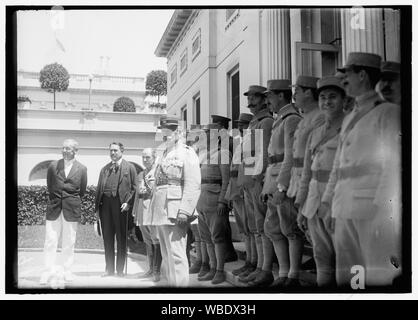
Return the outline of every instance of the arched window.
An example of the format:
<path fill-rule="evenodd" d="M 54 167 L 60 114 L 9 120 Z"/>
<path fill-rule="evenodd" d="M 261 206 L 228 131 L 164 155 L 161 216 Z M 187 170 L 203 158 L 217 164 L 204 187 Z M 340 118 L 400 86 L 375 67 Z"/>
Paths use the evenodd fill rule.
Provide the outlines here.
<path fill-rule="evenodd" d="M 53 160 L 48 160 L 39 163 L 32 169 L 29 175 L 29 181 L 37 180 L 42 179 L 46 179 L 47 177 L 47 170 L 50 164 Z"/>

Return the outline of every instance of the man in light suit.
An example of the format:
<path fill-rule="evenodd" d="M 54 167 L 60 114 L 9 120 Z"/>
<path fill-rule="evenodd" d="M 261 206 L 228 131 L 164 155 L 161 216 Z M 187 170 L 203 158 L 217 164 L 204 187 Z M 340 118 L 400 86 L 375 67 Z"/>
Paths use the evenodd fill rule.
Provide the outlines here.
<path fill-rule="evenodd" d="M 46 284 L 56 271 L 55 264 L 58 242 L 62 229 L 62 253 L 64 260 L 64 279 L 67 283 L 73 281 L 73 276 L 71 272 L 71 268 L 74 258 L 74 249 L 76 237 L 77 226 L 81 216 L 81 199 L 85 193 L 87 182 L 87 168 L 74 158 L 78 150 L 78 142 L 72 139 L 68 139 L 64 141 L 62 151 L 63 159 L 57 161 L 53 161 L 48 168 L 47 175 L 47 184 L 49 195 L 46 218 L 46 233 L 44 250 L 45 260 L 45 270 L 40 279 L 40 284 Z"/>
<path fill-rule="evenodd" d="M 201 178 L 200 172 L 199 159 L 194 150 L 183 142 L 184 138 L 180 128 L 178 130 L 178 120 L 167 117 L 159 123 L 166 143 L 164 152 L 155 170 L 155 183 L 149 211 L 152 212 L 152 224 L 157 226 L 163 261 L 169 286 L 182 287 L 189 285 L 189 268 L 186 250 L 187 240 L 187 228 L 199 199 Z"/>
<path fill-rule="evenodd" d="M 355 97 L 356 103 L 352 112 L 346 116 L 342 124 L 339 144 L 326 190 L 322 198 L 322 207 L 332 208 L 332 216 L 335 220 L 336 279 L 339 286 L 350 286 L 355 272 L 365 271 L 365 284 L 369 286 L 391 285 L 393 280 L 402 271 L 399 264 L 400 246 L 399 222 L 401 213 L 395 204 L 399 203 L 401 188 L 396 181 L 400 173 L 401 144 L 400 139 L 400 106 L 381 100 L 374 90 L 380 74 L 381 57 L 375 54 L 360 52 L 351 52 L 344 67 L 339 70 L 345 74 L 343 83 L 348 95 Z"/>
<path fill-rule="evenodd" d="M 118 276 L 123 277 L 123 272 L 125 264 L 126 253 L 127 219 L 128 212 L 132 208 L 136 189 L 136 171 L 134 166 L 130 163 L 122 158 L 124 147 L 122 143 L 113 142 L 109 145 L 110 157 L 112 161 L 103 167 L 100 173 L 96 193 L 95 205 L 96 213 L 96 217 L 100 218 L 103 235 L 105 252 L 106 270 L 103 276 L 114 276 L 115 266 L 114 238 L 116 234 L 117 246 L 116 270 Z"/>

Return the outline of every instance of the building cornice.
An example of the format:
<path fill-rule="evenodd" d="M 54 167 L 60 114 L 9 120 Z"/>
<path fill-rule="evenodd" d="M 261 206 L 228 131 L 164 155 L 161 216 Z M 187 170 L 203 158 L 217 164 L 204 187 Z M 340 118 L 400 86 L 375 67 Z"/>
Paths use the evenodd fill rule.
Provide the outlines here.
<path fill-rule="evenodd" d="M 171 49 L 178 38 L 187 22 L 192 14 L 196 10 L 190 9 L 179 9 L 174 12 L 164 32 L 163 36 L 162 36 L 154 53 L 158 57 L 167 57 Z"/>

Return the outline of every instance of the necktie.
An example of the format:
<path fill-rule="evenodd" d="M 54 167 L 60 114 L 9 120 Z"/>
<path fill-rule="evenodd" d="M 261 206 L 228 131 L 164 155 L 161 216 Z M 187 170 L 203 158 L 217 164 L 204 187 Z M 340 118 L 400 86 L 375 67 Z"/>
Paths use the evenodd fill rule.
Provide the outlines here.
<path fill-rule="evenodd" d="M 119 167 L 117 163 L 112 163 L 111 169 L 111 173 L 112 172 L 116 173 L 118 171 L 118 167 Z"/>

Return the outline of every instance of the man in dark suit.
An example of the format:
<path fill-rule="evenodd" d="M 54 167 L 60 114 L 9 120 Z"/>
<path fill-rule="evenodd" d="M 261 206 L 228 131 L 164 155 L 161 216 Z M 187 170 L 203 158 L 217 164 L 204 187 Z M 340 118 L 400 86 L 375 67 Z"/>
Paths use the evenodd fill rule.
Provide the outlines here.
<path fill-rule="evenodd" d="M 62 151 L 63 159 L 57 161 L 53 161 L 48 168 L 47 175 L 47 186 L 49 194 L 46 217 L 46 233 L 44 249 L 45 266 L 45 270 L 41 276 L 40 284 L 47 284 L 49 280 L 57 271 L 55 264 L 58 242 L 62 229 L 62 252 L 64 263 L 64 279 L 67 283 L 73 281 L 73 276 L 71 272 L 71 268 L 74 258 L 74 249 L 76 237 L 77 226 L 81 216 L 81 198 L 85 193 L 87 182 L 87 168 L 75 159 L 78 148 L 78 143 L 72 139 L 68 139 L 64 141 Z"/>
<path fill-rule="evenodd" d="M 136 171 L 134 166 L 122 158 L 124 147 L 122 143 L 112 142 L 109 147 L 111 162 L 104 166 L 100 173 L 96 193 L 95 207 L 96 213 L 96 217 L 100 218 L 103 235 L 105 252 L 106 270 L 103 276 L 113 276 L 115 269 L 115 260 L 114 239 L 116 234 L 117 246 L 116 270 L 118 276 L 123 276 L 126 254 L 126 240 L 127 232 L 126 228 L 128 212 L 132 208 L 136 186 Z"/>

